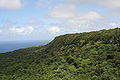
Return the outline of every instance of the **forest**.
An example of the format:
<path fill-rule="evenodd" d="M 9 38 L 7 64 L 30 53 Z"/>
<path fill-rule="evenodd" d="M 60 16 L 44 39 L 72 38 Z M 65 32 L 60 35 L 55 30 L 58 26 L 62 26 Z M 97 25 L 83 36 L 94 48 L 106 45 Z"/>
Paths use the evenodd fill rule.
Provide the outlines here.
<path fill-rule="evenodd" d="M 26 48 L 10 52 L 0 54 L 0 80 L 120 80 L 120 28 L 116 28 L 114 29 L 104 30 L 88 32 L 72 34 L 67 34 L 55 37 L 55 39 L 46 45 L 39 46 Z"/>

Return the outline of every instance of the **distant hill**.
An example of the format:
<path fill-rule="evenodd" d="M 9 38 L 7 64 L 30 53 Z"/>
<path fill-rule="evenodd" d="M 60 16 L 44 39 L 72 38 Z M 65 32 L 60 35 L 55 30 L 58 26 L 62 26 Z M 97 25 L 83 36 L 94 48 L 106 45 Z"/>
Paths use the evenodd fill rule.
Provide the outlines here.
<path fill-rule="evenodd" d="M 116 28 L 114 29 L 113 29 L 97 31 L 82 33 L 70 34 L 62 35 L 57 37 L 52 41 L 49 44 L 41 46 L 27 48 L 18 50 L 11 52 L 0 54 L 0 80 L 120 80 L 120 28 Z"/>

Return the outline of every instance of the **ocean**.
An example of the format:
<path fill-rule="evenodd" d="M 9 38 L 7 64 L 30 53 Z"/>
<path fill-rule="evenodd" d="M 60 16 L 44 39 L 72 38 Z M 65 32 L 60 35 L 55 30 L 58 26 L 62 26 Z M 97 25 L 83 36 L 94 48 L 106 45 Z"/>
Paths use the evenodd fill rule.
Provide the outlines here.
<path fill-rule="evenodd" d="M 0 53 L 3 53 L 13 51 L 18 49 L 25 48 L 33 46 L 45 45 L 46 44 L 50 42 L 48 41 L 0 41 Z"/>

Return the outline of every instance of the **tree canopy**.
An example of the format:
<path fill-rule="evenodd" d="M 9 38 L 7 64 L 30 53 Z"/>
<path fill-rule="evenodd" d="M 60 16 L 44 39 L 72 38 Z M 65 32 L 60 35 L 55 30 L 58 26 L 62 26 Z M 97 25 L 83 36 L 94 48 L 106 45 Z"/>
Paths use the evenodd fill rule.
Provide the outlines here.
<path fill-rule="evenodd" d="M 27 48 L 14 51 L 6 53 L 0 54 L 0 80 L 119 80 L 120 78 L 120 28 L 114 28 L 116 29 L 103 30 L 99 31 L 87 32 L 83 33 L 69 34 L 63 35 L 56 37 L 53 41 L 46 45 L 34 47 Z"/>

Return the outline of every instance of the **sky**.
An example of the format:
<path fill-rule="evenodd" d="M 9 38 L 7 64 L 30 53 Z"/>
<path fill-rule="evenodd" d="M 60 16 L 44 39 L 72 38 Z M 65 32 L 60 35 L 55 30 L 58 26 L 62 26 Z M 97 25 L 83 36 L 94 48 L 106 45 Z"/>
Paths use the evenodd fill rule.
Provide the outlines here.
<path fill-rule="evenodd" d="M 55 36 L 72 33 L 79 33 L 84 32 L 95 31 L 104 29 L 108 29 L 115 28 L 120 26 L 120 0 L 0 0 L 0 41 L 8 41 L 27 40 L 50 40 L 54 39 Z"/>

